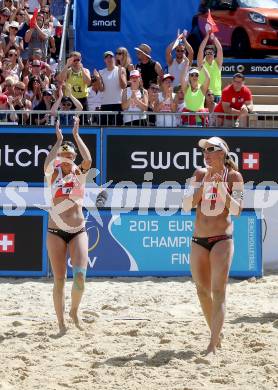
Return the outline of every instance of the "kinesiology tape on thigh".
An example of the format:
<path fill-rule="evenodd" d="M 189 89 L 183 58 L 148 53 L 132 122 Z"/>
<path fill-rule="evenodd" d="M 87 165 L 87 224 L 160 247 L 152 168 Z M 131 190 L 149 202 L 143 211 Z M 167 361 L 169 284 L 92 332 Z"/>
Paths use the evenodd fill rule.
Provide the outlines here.
<path fill-rule="evenodd" d="M 84 280 L 85 283 L 86 275 L 86 270 L 87 272 L 86 268 L 78 267 L 74 266 L 73 269 L 73 275 L 74 287 L 79 290 L 81 290 L 80 286 L 79 286 L 77 277 L 80 272 L 83 276 Z"/>

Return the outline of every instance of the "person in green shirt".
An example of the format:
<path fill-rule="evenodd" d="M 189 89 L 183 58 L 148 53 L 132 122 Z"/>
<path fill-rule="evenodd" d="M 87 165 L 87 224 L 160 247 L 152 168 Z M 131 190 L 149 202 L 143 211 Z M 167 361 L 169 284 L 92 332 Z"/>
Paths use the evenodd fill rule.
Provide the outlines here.
<path fill-rule="evenodd" d="M 215 102 L 219 102 L 221 97 L 222 88 L 221 87 L 221 72 L 223 61 L 223 50 L 221 44 L 215 35 L 208 31 L 199 48 L 197 58 L 197 62 L 198 66 L 204 65 L 203 66 L 208 72 L 210 76 L 210 83 L 209 87 L 212 91 L 215 97 Z M 205 77 L 203 72 L 201 72 L 200 76 L 200 80 L 201 84 L 204 81 Z M 207 45 L 210 38 L 215 45 Z"/>

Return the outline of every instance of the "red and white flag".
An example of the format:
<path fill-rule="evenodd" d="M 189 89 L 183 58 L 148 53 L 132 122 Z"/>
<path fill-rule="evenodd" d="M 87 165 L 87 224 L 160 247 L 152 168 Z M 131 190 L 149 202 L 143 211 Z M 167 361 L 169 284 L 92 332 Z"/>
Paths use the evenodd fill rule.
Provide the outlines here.
<path fill-rule="evenodd" d="M 210 8 L 208 11 L 206 27 L 206 31 L 211 32 L 209 33 L 214 33 L 219 31 L 219 30 L 214 20 L 211 15 Z"/>
<path fill-rule="evenodd" d="M 15 251 L 15 234 L 9 233 L 0 233 L 0 253 L 14 253 Z"/>
<path fill-rule="evenodd" d="M 243 169 L 246 170 L 259 170 L 260 168 L 260 154 L 257 152 L 243 152 L 242 155 L 242 161 Z"/>

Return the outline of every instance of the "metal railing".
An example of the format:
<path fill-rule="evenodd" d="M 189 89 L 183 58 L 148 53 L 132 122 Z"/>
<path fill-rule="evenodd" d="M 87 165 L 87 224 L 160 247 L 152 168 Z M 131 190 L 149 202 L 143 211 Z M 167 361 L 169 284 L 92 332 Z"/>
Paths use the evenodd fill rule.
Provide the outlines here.
<path fill-rule="evenodd" d="M 98 111 L 58 111 L 56 116 L 51 115 L 51 111 L 42 111 L 34 110 L 30 111 L 24 110 L 0 110 L 0 125 L 39 126 L 54 126 L 58 117 L 62 126 L 73 126 L 73 117 L 77 114 L 80 118 L 80 126 L 113 127 L 125 126 L 130 127 L 189 128 L 201 127 L 206 128 L 248 128 L 252 129 L 259 128 L 263 128 L 278 129 L 278 113 L 265 113 L 259 112 L 250 114 L 241 122 L 236 114 L 211 113 L 205 112 L 198 113 L 184 112 L 178 113 L 158 112 L 138 112 Z M 125 124 L 126 118 L 130 120 Z"/>
<path fill-rule="evenodd" d="M 66 42 L 68 33 L 68 29 L 70 13 L 70 3 L 66 3 L 64 17 L 61 41 L 60 50 L 58 60 L 58 69 L 60 72 L 63 67 L 64 67 L 66 58 Z"/>

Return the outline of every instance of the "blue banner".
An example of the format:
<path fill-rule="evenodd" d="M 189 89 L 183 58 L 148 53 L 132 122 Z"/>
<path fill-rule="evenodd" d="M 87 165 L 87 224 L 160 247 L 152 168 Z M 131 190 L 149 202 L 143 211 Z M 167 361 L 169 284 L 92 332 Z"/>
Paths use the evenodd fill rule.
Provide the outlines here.
<path fill-rule="evenodd" d="M 148 275 L 161 276 L 190 276 L 190 259 L 191 239 L 194 228 L 195 212 L 190 215 L 185 215 L 180 212 L 173 215 L 160 215 L 150 210 L 147 215 L 140 215 L 134 211 L 119 215 L 111 215 L 111 211 L 100 211 L 103 226 L 98 225 L 91 215 L 87 221 L 87 230 L 89 237 L 89 259 L 87 276 L 144 276 Z M 240 277 L 262 276 L 261 222 L 257 217 L 254 211 L 244 210 L 239 218 L 234 218 L 234 234 L 235 252 L 229 276 Z M 72 276 L 71 267 L 69 258 L 68 263 L 68 276 Z"/>
<path fill-rule="evenodd" d="M 151 46 L 153 59 L 160 62 L 162 66 L 165 64 L 165 50 L 168 44 L 176 38 L 177 30 L 182 29 L 191 30 L 192 17 L 197 9 L 199 4 L 197 0 L 177 0 L 173 2 L 170 0 L 159 1 L 161 0 L 134 0 L 130 1 L 124 0 L 107 0 L 103 1 L 97 0 L 84 0 L 75 2 L 75 22 L 76 20 L 75 41 L 76 49 L 82 53 L 83 57 L 82 62 L 91 72 L 94 68 L 99 69 L 104 68 L 103 53 L 108 50 L 115 51 L 117 47 L 123 46 L 127 48 L 135 64 L 137 63 L 136 54 L 134 48 L 142 43 L 146 43 Z"/>

